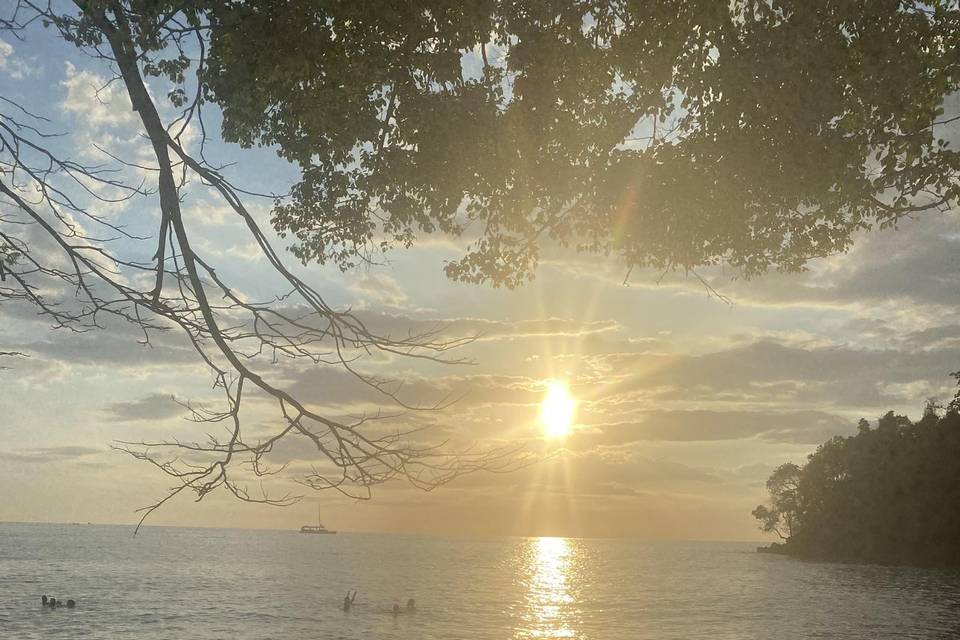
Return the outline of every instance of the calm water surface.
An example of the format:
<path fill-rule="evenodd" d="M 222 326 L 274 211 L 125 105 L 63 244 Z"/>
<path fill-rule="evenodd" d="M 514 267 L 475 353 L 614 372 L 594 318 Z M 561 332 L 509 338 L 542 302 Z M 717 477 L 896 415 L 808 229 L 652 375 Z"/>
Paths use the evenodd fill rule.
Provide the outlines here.
<path fill-rule="evenodd" d="M 753 543 L 652 543 L 622 540 L 536 539 L 480 539 L 350 534 L 307 536 L 293 532 L 148 528 L 135 538 L 127 527 L 0 524 L 0 638 L 179 639 L 283 639 L 334 638 L 365 639 L 554 638 L 635 639 L 952 638 L 960 638 L 960 572 L 803 562 L 755 553 Z M 40 594 L 77 599 L 77 610 L 41 608 Z M 348 587 L 361 590 L 355 608 L 347 614 L 338 608 Z M 418 610 L 395 617 L 388 612 L 395 601 L 403 605 L 409 597 L 417 598 Z"/>

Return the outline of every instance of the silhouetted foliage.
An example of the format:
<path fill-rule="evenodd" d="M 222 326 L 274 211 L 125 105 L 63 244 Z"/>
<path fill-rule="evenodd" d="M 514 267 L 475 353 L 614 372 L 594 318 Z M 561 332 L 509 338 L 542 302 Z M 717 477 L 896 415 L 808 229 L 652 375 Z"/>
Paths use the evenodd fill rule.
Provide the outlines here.
<path fill-rule="evenodd" d="M 751 514 L 761 522 L 761 530 L 775 533 L 782 539 L 789 539 L 796 526 L 795 519 L 798 511 L 800 468 L 792 463 L 785 463 L 776 469 L 766 483 L 767 488 L 771 496 L 771 504 L 769 508 L 763 505 L 758 506 Z"/>
<path fill-rule="evenodd" d="M 955 396 L 947 408 L 950 411 L 960 412 L 960 371 L 952 372 L 951 376 L 955 378 L 958 386 L 958 390 Z"/>
<path fill-rule="evenodd" d="M 585 251 L 619 253 L 627 268 L 689 269 L 723 262 L 750 276 L 770 268 L 797 270 L 809 259 L 847 249 L 854 230 L 891 223 L 907 213 L 946 208 L 960 196 L 960 157 L 942 138 L 955 113 L 944 116 L 942 100 L 960 84 L 960 14 L 956 1 L 734 0 L 730 2 L 570 0 L 449 2 L 433 0 L 394 4 L 255 0 L 217 4 L 208 10 L 210 50 L 203 77 L 209 98 L 223 108 L 225 138 L 245 144 L 271 144 L 304 171 L 290 199 L 274 208 L 274 226 L 296 238 L 295 253 L 300 259 L 352 263 L 357 254 L 435 231 L 469 234 L 474 242 L 463 258 L 445 267 L 451 277 L 511 286 L 530 276 L 544 237 L 575 244 Z"/>
<path fill-rule="evenodd" d="M 899 564 L 936 565 L 960 565 L 960 414 L 953 407 L 941 416 L 935 403 L 929 401 L 921 419 L 914 423 L 906 417 L 889 412 L 880 418 L 874 430 L 862 419 L 856 436 L 835 437 L 819 446 L 802 468 L 788 463 L 776 469 L 767 485 L 771 494 L 771 506 L 759 506 L 752 514 L 760 520 L 762 530 L 781 532 L 786 525 L 785 543 L 776 550 L 803 557 Z"/>
<path fill-rule="evenodd" d="M 894 223 L 907 213 L 947 208 L 960 197 L 960 158 L 945 139 L 956 114 L 944 114 L 943 100 L 960 86 L 960 10 L 956 1 L 794 0 L 735 0 L 728 2 L 573 0 L 378 3 L 291 0 L 101 1 L 80 3 L 81 14 L 45 13 L 67 38 L 87 47 L 105 43 L 96 15 L 123 15 L 131 46 L 143 57 L 143 74 L 168 77 L 176 86 L 167 96 L 176 107 L 216 103 L 222 111 L 222 137 L 246 146 L 273 144 L 281 156 L 300 166 L 303 175 L 290 196 L 275 203 L 273 224 L 296 240 L 292 250 L 303 261 L 333 262 L 345 268 L 390 245 L 408 246 L 421 233 L 466 234 L 473 241 L 465 256 L 445 267 L 450 277 L 513 286 L 531 275 L 546 237 L 589 251 L 620 254 L 627 268 L 689 269 L 723 262 L 750 276 L 769 269 L 799 270 L 809 259 L 845 250 L 855 230 Z M 179 45 L 195 34 L 200 40 L 198 52 Z"/>

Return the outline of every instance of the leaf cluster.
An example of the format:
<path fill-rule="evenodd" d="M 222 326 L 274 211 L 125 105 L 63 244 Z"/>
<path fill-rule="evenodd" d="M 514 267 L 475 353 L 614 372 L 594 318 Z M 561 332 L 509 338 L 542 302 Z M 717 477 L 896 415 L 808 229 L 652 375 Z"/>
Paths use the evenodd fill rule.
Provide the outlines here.
<path fill-rule="evenodd" d="M 844 0 L 693 2 L 677 0 L 652 3 L 570 0 L 452 2 L 435 0 L 390 4 L 303 0 L 253 0 L 208 6 L 210 58 L 202 75 L 206 97 L 222 107 L 224 138 L 246 146 L 269 145 L 303 169 L 291 199 L 276 202 L 273 225 L 295 241 L 293 251 L 302 261 L 334 262 L 345 269 L 371 253 L 438 231 L 468 238 L 468 253 L 445 268 L 452 278 L 513 286 L 530 277 L 544 243 L 572 244 L 583 251 L 620 254 L 626 266 L 684 269 L 724 263 L 749 276 L 769 269 L 800 270 L 809 259 L 846 250 L 855 231 L 875 225 L 891 225 L 906 214 L 951 206 L 959 196 L 960 159 L 945 137 L 943 103 L 960 82 L 960 13 L 955 2 Z"/>

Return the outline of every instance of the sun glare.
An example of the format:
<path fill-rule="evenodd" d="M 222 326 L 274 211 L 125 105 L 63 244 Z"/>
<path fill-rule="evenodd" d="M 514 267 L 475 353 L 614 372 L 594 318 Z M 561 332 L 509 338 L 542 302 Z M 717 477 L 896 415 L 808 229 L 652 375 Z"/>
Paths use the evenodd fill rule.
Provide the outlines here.
<path fill-rule="evenodd" d="M 541 404 L 540 415 L 540 421 L 544 429 L 544 434 L 549 438 L 561 438 L 566 436 L 570 433 L 574 416 L 575 402 L 569 393 L 566 384 L 561 381 L 550 381 L 547 385 L 546 394 Z"/>

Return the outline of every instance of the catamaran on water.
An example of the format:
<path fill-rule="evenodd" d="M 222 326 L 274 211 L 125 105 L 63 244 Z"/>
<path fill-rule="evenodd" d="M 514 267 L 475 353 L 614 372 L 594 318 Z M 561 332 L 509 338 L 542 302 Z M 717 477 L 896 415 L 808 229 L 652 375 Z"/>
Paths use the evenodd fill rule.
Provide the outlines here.
<path fill-rule="evenodd" d="M 338 531 L 327 529 L 320 521 L 320 507 L 318 504 L 318 520 L 316 526 L 310 525 L 301 526 L 300 533 L 313 534 L 336 534 Z"/>

